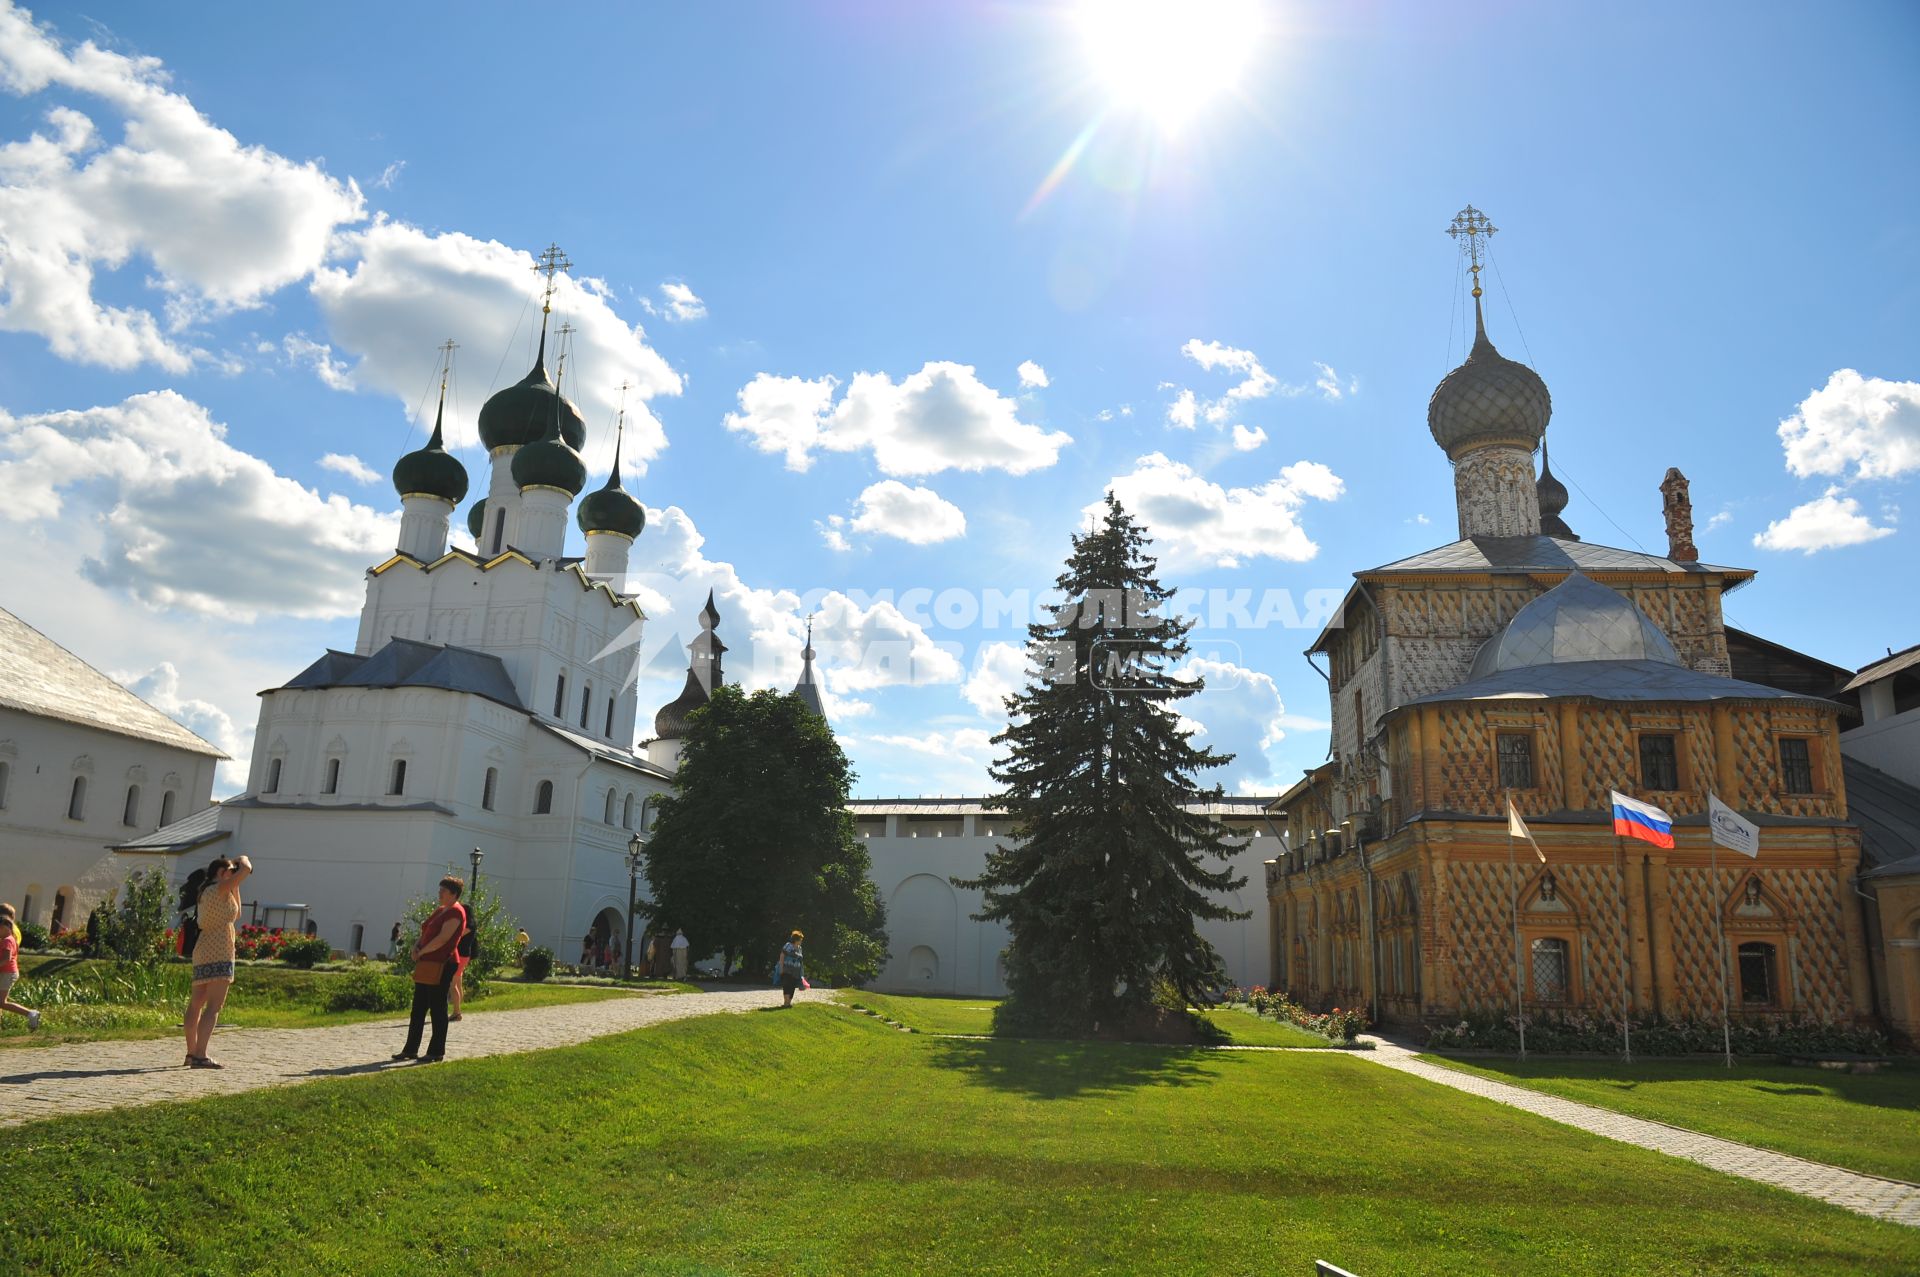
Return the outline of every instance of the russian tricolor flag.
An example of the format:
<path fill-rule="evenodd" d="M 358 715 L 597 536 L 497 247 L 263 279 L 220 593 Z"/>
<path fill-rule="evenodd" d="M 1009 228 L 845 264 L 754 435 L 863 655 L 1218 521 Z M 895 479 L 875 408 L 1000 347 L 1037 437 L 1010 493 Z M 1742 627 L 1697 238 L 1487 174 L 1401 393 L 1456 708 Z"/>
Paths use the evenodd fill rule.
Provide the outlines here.
<path fill-rule="evenodd" d="M 1671 816 L 1663 810 L 1650 804 L 1633 799 L 1616 791 L 1610 791 L 1615 836 L 1642 840 L 1659 847 L 1670 849 L 1674 847 Z"/>

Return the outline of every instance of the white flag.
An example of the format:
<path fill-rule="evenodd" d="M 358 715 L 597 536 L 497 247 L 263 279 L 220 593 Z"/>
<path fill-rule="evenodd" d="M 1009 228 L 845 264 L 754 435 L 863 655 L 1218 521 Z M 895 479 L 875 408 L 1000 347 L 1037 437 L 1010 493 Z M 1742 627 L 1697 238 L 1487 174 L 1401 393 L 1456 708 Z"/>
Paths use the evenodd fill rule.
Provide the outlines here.
<path fill-rule="evenodd" d="M 1542 864 L 1546 863 L 1546 857 L 1526 824 L 1509 797 L 1508 803 L 1510 836 L 1525 838 Z"/>
<path fill-rule="evenodd" d="M 1759 847 L 1759 832 L 1757 826 L 1747 820 L 1710 793 L 1709 798 L 1709 822 L 1711 835 L 1714 842 L 1752 858 L 1757 858 Z"/>

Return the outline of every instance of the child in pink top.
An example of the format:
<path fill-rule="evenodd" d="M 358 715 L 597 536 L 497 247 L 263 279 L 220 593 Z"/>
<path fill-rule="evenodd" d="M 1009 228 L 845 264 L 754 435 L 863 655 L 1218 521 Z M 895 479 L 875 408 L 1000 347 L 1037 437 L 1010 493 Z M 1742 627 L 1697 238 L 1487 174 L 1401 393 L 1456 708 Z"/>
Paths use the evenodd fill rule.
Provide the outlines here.
<path fill-rule="evenodd" d="M 40 1022 L 39 1012 L 12 1001 L 10 996 L 11 990 L 18 978 L 18 948 L 21 934 L 16 924 L 15 909 L 11 904 L 0 903 L 0 1012 L 11 1012 L 26 1017 L 30 1031 L 37 1030 Z"/>

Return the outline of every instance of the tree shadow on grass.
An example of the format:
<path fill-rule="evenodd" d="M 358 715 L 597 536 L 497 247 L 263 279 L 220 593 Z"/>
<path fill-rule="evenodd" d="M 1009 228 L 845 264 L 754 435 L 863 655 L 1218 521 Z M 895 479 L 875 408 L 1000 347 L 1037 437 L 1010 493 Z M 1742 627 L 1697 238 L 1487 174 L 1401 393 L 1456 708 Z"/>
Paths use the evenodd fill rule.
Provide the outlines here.
<path fill-rule="evenodd" d="M 1186 1047 L 1047 1040 L 1007 1040 L 960 1038 L 933 1038 L 929 1060 L 934 1066 L 965 1073 L 973 1084 L 1036 1098 L 1056 1099 L 1121 1092 L 1146 1087 L 1203 1085 L 1212 1082 L 1215 1069 L 1237 1063 L 1224 1055 Z"/>

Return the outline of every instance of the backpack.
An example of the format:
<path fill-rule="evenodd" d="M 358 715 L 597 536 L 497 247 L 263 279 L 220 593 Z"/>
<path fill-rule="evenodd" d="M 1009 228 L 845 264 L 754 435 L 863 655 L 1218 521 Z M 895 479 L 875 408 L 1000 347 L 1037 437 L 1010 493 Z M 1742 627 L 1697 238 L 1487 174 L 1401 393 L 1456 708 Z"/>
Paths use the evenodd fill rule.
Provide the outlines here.
<path fill-rule="evenodd" d="M 477 955 L 477 935 L 471 910 L 465 905 L 459 906 L 466 926 L 456 944 L 456 954 L 461 957 L 471 958 Z"/>
<path fill-rule="evenodd" d="M 181 956 L 191 959 L 199 938 L 201 929 L 197 921 L 197 910 L 181 914 L 177 952 Z"/>

